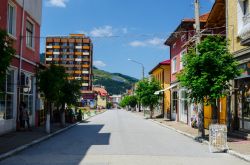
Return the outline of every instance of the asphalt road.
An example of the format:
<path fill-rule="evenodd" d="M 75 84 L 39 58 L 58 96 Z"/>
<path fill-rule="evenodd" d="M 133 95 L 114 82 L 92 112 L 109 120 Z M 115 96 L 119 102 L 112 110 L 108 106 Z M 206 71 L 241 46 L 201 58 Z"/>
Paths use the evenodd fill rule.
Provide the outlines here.
<path fill-rule="evenodd" d="M 167 128 L 163 127 L 148 120 L 143 119 L 139 116 L 122 110 L 111 110 L 92 118 L 86 123 L 80 124 L 60 134 L 21 152 L 0 162 L 1 165 L 112 165 L 183 165 L 181 164 L 190 165 L 219 165 L 223 164 L 232 165 L 244 165 L 249 163 L 225 153 L 210 153 L 207 145 L 198 143 L 187 137 Z"/>

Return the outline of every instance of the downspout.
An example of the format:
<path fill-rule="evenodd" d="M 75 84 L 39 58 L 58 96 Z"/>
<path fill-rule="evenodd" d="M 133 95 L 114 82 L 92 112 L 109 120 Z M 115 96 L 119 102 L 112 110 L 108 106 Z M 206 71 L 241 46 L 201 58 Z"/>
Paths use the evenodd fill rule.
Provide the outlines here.
<path fill-rule="evenodd" d="M 164 100 L 165 102 L 165 91 L 163 91 L 163 97 L 162 101 L 163 101 L 162 107 L 162 111 L 163 119 L 165 114 L 165 108 L 164 110 L 165 105 L 164 107 L 165 103 Z M 164 74 L 164 68 L 162 68 L 161 66 L 158 68 L 161 68 L 163 72 L 162 73 L 162 77 L 163 89 L 164 87 L 164 79 L 165 81 Z"/>
<path fill-rule="evenodd" d="M 21 74 L 22 66 L 23 50 L 23 39 L 24 23 L 24 19 L 25 9 L 24 11 L 25 5 L 25 0 L 23 0 L 22 3 L 22 15 L 21 28 L 21 32 L 19 38 L 20 36 L 20 45 L 19 60 L 19 65 L 18 80 L 19 81 L 18 84 L 19 85 L 18 90 L 18 99 L 16 100 L 18 100 L 17 104 L 18 102 L 17 107 L 17 119 L 18 123 L 20 122 L 19 119 L 19 106 L 21 101 L 20 99 L 21 93 L 20 95 L 21 91 Z"/>

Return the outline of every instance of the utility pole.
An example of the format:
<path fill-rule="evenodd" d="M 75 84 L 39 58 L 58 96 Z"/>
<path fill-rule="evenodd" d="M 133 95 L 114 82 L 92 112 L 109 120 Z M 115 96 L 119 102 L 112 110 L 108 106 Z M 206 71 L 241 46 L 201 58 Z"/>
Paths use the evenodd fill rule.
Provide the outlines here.
<path fill-rule="evenodd" d="M 196 51 L 197 55 L 198 53 L 197 45 L 201 42 L 200 29 L 200 17 L 199 19 L 200 15 L 200 7 L 199 0 L 194 0 L 195 12 L 195 21 L 196 37 Z"/>
<path fill-rule="evenodd" d="M 200 25 L 200 5 L 199 0 L 194 0 L 195 14 L 195 25 L 196 35 L 195 33 L 196 39 L 196 54 L 199 54 L 198 48 L 197 47 L 200 42 L 201 42 Z M 199 139 L 205 136 L 204 125 L 204 112 L 203 103 L 199 103 L 197 109 L 198 107 L 198 121 L 199 119 L 198 126 L 198 135 L 197 140 L 201 140 Z"/>

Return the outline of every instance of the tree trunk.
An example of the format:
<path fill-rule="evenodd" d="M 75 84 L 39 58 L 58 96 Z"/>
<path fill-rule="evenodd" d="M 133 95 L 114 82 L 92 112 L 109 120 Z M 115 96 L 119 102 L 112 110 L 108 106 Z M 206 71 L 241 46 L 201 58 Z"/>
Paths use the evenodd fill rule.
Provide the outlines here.
<path fill-rule="evenodd" d="M 61 126 L 65 126 L 65 103 L 62 104 L 61 113 L 60 112 L 61 115 Z"/>
<path fill-rule="evenodd" d="M 213 99 L 211 103 L 212 111 L 212 124 L 214 124 L 218 123 L 218 108 L 216 104 L 217 100 L 215 98 L 214 101 Z"/>
<path fill-rule="evenodd" d="M 205 137 L 204 122 L 204 107 L 203 103 L 199 103 L 201 104 L 198 104 L 198 136 L 199 138 L 203 138 Z"/>
<path fill-rule="evenodd" d="M 153 106 L 150 106 L 150 119 L 154 118 L 153 117 Z"/>
<path fill-rule="evenodd" d="M 51 104 L 49 101 L 47 104 L 47 108 L 46 121 L 46 133 L 50 133 L 51 129 L 50 128 L 50 116 L 51 108 Z"/>

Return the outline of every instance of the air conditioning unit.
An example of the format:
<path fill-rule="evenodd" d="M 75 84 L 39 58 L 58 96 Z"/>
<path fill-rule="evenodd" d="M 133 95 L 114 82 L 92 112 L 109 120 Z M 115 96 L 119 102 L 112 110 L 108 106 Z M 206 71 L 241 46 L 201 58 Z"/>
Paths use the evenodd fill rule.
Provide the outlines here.
<path fill-rule="evenodd" d="M 31 76 L 27 74 L 23 73 L 21 73 L 21 85 L 25 93 L 26 92 L 30 92 L 31 88 L 31 84 L 32 86 L 31 81 Z"/>

